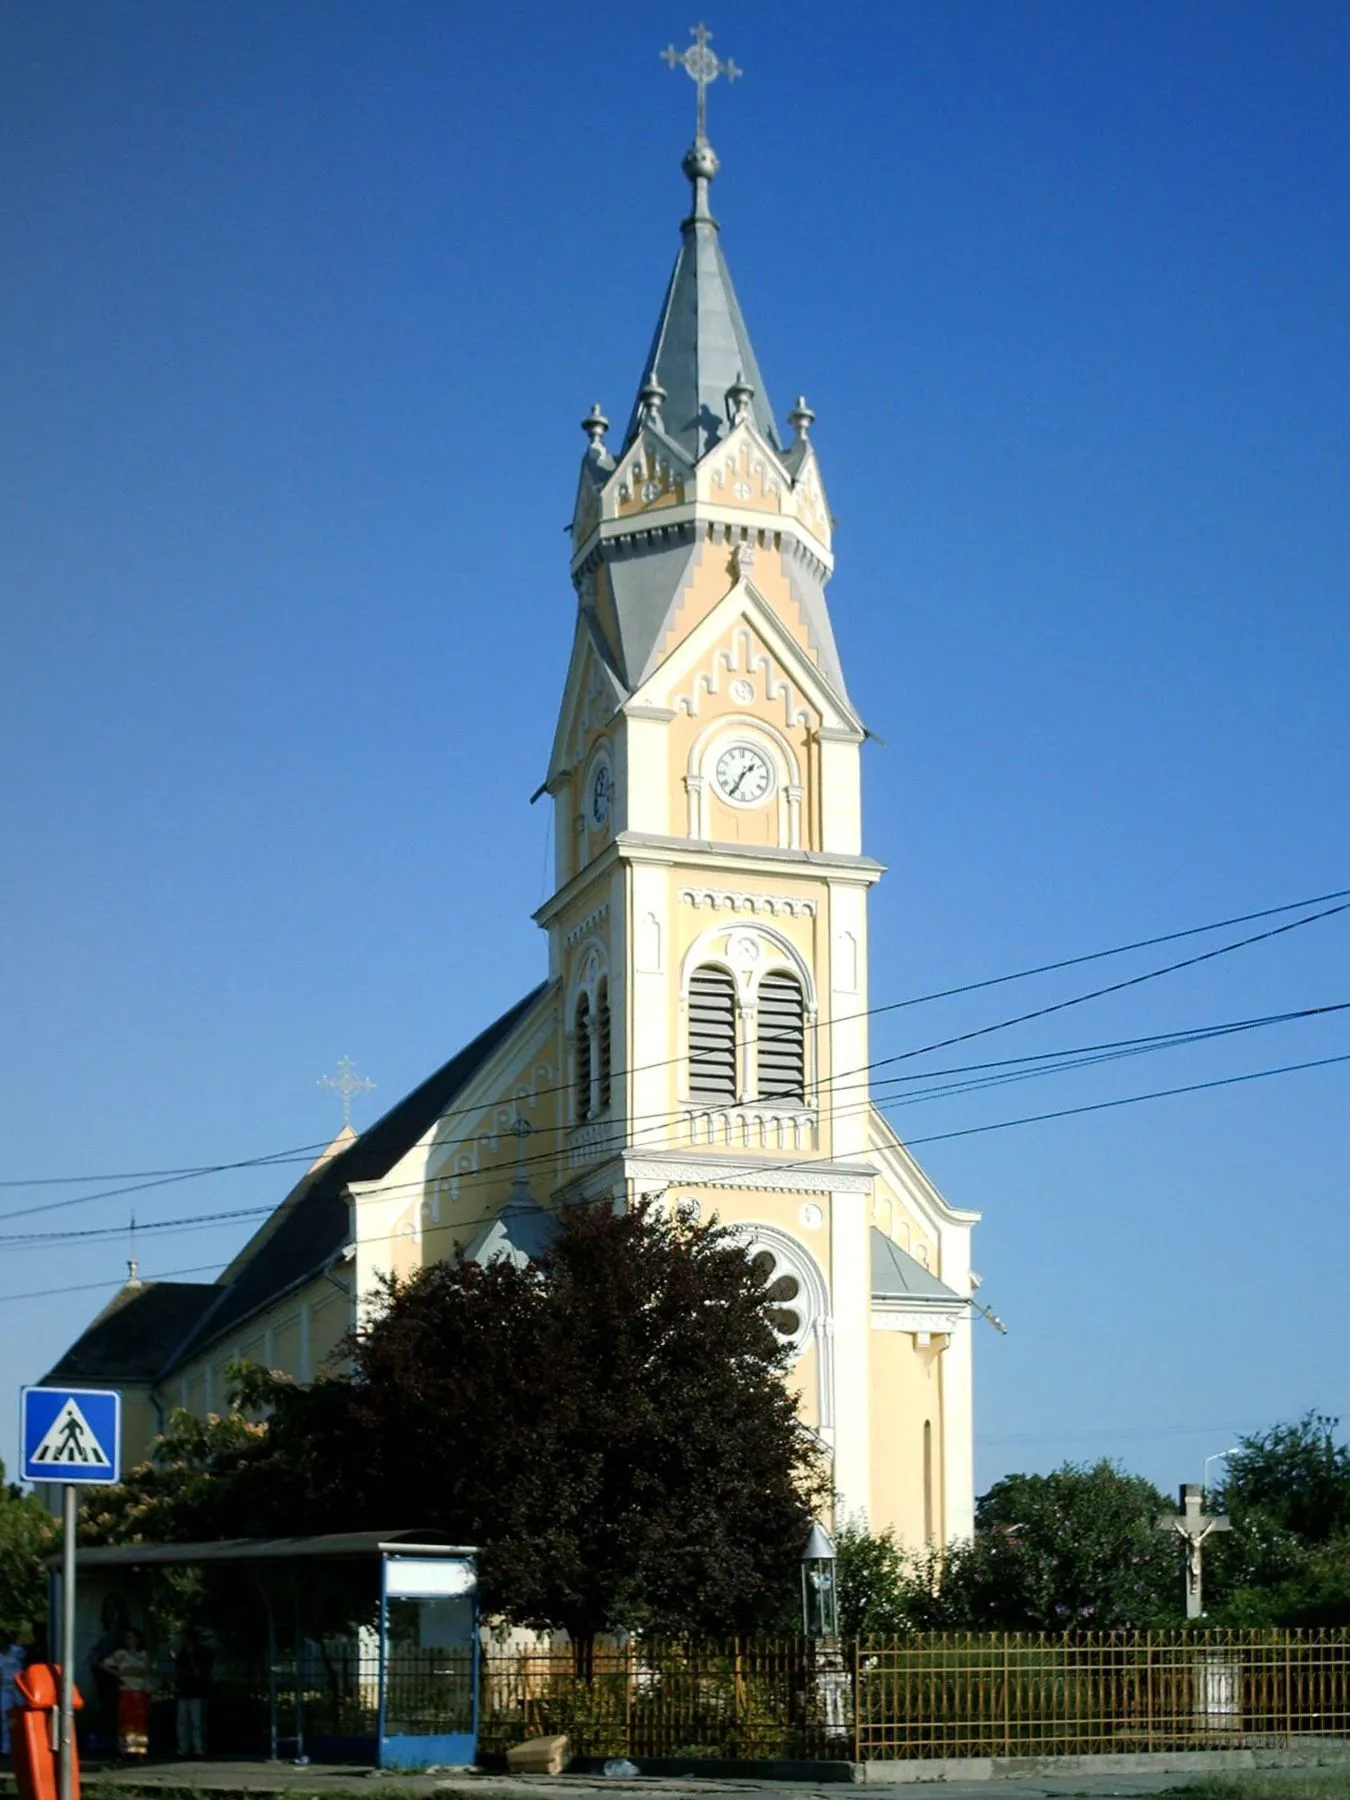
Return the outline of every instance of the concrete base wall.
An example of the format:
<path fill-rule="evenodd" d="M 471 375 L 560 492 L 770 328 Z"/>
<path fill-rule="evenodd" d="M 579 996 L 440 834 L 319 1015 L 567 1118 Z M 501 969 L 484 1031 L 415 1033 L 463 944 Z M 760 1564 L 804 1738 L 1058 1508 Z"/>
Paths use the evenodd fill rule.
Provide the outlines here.
<path fill-rule="evenodd" d="M 997 1758 L 944 1758 L 874 1761 L 851 1765 L 854 1780 L 877 1786 L 929 1782 L 966 1782 L 1052 1775 L 1095 1775 L 1161 1773 L 1193 1774 L 1336 1765 L 1350 1769 L 1350 1740 L 1324 1739 L 1283 1747 L 1176 1752 L 1062 1755 Z"/>

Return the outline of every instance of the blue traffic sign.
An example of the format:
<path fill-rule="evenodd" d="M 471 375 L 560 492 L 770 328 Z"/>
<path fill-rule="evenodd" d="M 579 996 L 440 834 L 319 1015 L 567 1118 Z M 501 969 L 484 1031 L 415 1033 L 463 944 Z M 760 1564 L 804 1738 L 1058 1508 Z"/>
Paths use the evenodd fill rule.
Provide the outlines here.
<path fill-rule="evenodd" d="M 121 1397 L 117 1391 L 31 1386 L 21 1391 L 21 1478 L 28 1481 L 91 1484 L 115 1484 L 119 1481 Z"/>

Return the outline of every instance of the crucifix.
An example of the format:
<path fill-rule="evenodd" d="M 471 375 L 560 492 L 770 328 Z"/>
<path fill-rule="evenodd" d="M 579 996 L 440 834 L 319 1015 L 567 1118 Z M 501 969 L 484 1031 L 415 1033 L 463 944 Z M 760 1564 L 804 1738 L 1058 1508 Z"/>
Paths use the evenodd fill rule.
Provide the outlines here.
<path fill-rule="evenodd" d="M 723 74 L 730 83 L 743 72 L 732 60 L 721 61 L 708 47 L 712 35 L 702 23 L 690 31 L 695 41 L 681 53 L 671 44 L 661 55 L 671 68 L 682 67 L 697 85 L 696 143 L 706 144 L 707 101 L 706 96 L 708 86 Z"/>
<path fill-rule="evenodd" d="M 1186 1615 L 1188 1620 L 1202 1617 L 1202 1551 L 1204 1543 L 1211 1534 L 1231 1530 L 1231 1523 L 1227 1515 L 1209 1515 L 1204 1512 L 1204 1490 L 1200 1485 L 1187 1483 L 1180 1488 L 1181 1513 L 1161 1516 L 1157 1521 L 1157 1529 L 1175 1532 L 1186 1544 Z"/>
<path fill-rule="evenodd" d="M 336 1074 L 320 1078 L 317 1085 L 340 1096 L 343 1110 L 343 1126 L 350 1126 L 352 1098 L 357 1094 L 373 1091 L 376 1083 L 356 1073 L 354 1062 L 345 1055 L 339 1061 Z"/>

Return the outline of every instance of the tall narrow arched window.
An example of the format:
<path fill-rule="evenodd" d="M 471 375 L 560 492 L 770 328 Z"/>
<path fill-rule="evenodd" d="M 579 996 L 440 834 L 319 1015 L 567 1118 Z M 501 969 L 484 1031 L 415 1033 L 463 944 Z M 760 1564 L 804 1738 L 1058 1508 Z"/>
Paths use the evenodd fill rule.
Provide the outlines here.
<path fill-rule="evenodd" d="M 734 1104 L 737 1097 L 736 1062 L 736 1000 L 734 979 L 728 971 L 715 965 L 696 968 L 690 980 L 688 1007 L 689 1031 L 689 1093 L 692 1100 L 712 1104 Z"/>
<path fill-rule="evenodd" d="M 757 1088 L 760 1099 L 804 1101 L 805 1092 L 804 998 L 801 984 L 795 976 L 786 972 L 774 972 L 764 976 L 758 988 L 757 1047 Z"/>
<path fill-rule="evenodd" d="M 577 1001 L 574 1025 L 575 1049 L 575 1110 L 577 1122 L 582 1122 L 590 1116 L 592 1067 L 590 1006 L 588 996 L 582 992 Z"/>
<path fill-rule="evenodd" d="M 611 1100 L 612 1079 L 611 1074 L 611 1016 L 608 984 L 607 980 L 601 980 L 597 994 L 595 1041 L 597 1084 L 597 1110 L 602 1111 L 609 1107 Z"/>

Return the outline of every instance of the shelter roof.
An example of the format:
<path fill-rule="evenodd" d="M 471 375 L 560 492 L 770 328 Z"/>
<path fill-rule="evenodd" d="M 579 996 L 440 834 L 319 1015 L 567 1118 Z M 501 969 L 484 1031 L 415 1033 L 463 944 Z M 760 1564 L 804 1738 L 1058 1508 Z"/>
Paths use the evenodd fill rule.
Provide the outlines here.
<path fill-rule="evenodd" d="M 390 1531 L 365 1531 L 272 1539 L 239 1538 L 172 1544 L 126 1544 L 80 1547 L 80 1568 L 141 1567 L 322 1558 L 349 1560 L 386 1553 L 402 1556 L 476 1556 L 477 1548 L 457 1545 L 433 1531 L 405 1529 Z"/>

